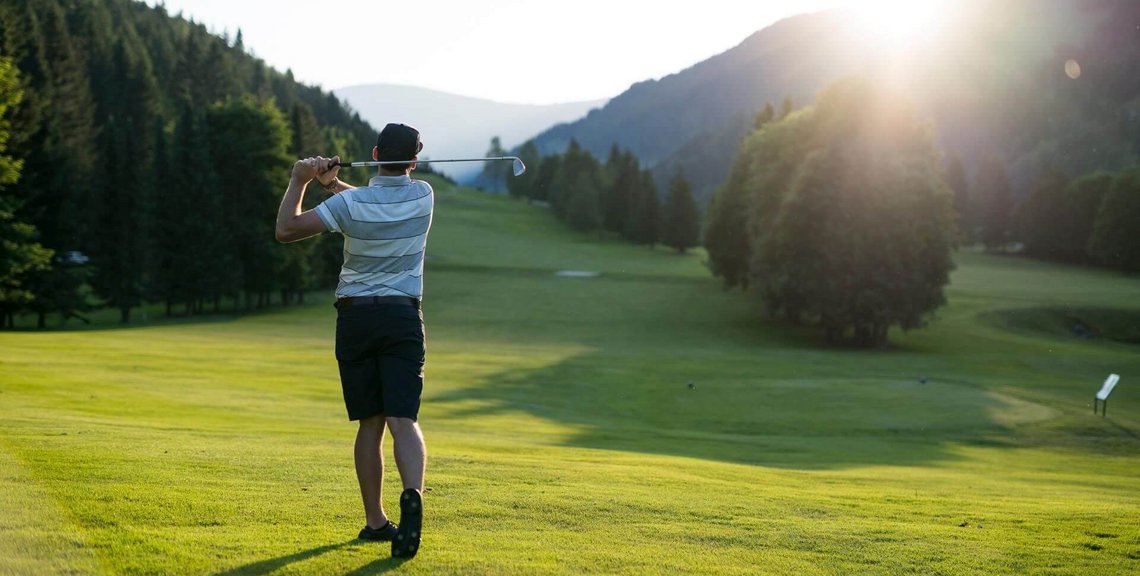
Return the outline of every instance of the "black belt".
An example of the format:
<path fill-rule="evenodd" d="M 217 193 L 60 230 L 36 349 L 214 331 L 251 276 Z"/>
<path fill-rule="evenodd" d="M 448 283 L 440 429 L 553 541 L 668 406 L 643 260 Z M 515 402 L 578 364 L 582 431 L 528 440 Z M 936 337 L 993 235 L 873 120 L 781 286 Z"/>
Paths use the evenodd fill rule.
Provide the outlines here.
<path fill-rule="evenodd" d="M 351 306 L 370 305 L 403 305 L 412 306 L 419 309 L 420 305 L 420 300 L 416 298 L 403 296 L 366 296 L 362 297 L 352 297 L 338 298 L 333 307 L 340 308 Z"/>

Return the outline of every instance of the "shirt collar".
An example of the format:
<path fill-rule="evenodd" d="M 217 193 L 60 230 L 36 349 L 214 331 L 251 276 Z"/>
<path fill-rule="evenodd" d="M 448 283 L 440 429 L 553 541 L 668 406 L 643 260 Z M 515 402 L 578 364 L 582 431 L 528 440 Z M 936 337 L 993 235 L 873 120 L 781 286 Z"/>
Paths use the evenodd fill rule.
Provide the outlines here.
<path fill-rule="evenodd" d="M 405 175 L 386 176 L 378 175 L 372 177 L 369 181 L 369 186 L 391 186 L 408 185 L 412 182 L 410 175 L 404 174 Z"/>

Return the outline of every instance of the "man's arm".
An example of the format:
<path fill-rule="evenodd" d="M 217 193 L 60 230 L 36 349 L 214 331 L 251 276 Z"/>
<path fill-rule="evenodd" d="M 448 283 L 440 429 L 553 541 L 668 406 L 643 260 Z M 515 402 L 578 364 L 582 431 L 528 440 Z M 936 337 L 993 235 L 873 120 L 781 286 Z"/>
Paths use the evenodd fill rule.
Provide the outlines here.
<path fill-rule="evenodd" d="M 295 163 L 289 185 L 280 205 L 276 223 L 275 236 L 279 242 L 288 243 L 304 239 L 326 231 L 327 227 L 314 210 L 302 211 L 302 204 L 307 185 L 315 178 L 323 185 L 334 183 L 331 190 L 334 194 L 354 188 L 337 178 L 339 157 L 328 159 L 318 157 L 299 160 Z"/>

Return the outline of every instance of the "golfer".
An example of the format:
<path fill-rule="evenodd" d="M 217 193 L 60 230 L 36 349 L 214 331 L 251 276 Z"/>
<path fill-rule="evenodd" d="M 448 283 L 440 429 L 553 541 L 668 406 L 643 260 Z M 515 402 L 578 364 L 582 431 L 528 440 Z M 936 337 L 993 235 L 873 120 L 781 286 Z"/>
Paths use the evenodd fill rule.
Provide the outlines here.
<path fill-rule="evenodd" d="M 335 348 L 348 418 L 359 423 L 354 452 L 355 466 L 367 522 L 359 534 L 360 539 L 392 542 L 392 556 L 413 557 L 420 546 L 426 449 L 418 421 L 425 357 L 425 341 L 421 302 L 424 253 L 434 205 L 433 190 L 429 184 L 409 177 L 422 146 L 418 130 L 403 124 L 386 124 L 371 155 L 375 161 L 408 161 L 404 164 L 382 165 L 366 187 L 354 187 L 338 178 L 340 157 L 297 160 L 277 217 L 276 237 L 279 242 L 293 242 L 328 231 L 344 235 L 344 261 L 336 291 L 337 324 Z M 383 458 L 381 448 L 385 426 L 392 432 L 396 463 L 404 489 L 400 497 L 400 525 L 391 523 L 382 506 Z M 332 196 L 311 211 L 301 211 L 306 186 L 315 178 Z"/>

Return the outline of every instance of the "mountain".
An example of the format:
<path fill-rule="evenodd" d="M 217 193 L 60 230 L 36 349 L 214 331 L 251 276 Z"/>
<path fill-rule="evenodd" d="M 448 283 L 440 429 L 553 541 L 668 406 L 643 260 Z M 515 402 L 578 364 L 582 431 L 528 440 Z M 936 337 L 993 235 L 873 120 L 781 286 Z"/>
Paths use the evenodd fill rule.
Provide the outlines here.
<path fill-rule="evenodd" d="M 1085 54 L 1090 59 L 1108 56 L 1118 64 L 1132 58 L 1132 52 L 1092 51 L 1078 49 L 1108 22 L 1118 21 L 1119 34 L 1134 34 L 1136 4 L 1120 0 L 1012 0 L 998 4 L 974 0 L 953 4 L 954 13 L 941 16 L 940 30 L 910 49 L 893 52 L 871 32 L 857 25 L 857 16 L 845 8 L 789 17 L 751 35 L 734 48 L 664 78 L 638 83 L 578 121 L 552 127 L 533 139 L 543 154 L 560 153 L 572 139 L 603 160 L 614 143 L 637 154 L 643 166 L 653 168 L 660 185 L 678 169 L 686 173 L 702 206 L 729 171 L 740 139 L 751 130 L 751 117 L 768 101 L 778 106 L 788 96 L 798 108 L 812 103 L 817 93 L 833 81 L 854 74 L 870 74 L 905 86 L 921 109 L 932 119 L 943 148 L 962 157 L 969 169 L 986 153 L 1003 157 L 1017 185 L 1024 187 L 1036 169 L 1053 162 L 1069 163 L 1070 172 L 1118 168 L 1136 157 L 1124 147 L 1087 159 L 1040 146 L 1065 131 L 1048 125 L 1077 113 L 1061 108 L 1060 92 L 1082 85 L 1066 79 L 1062 69 L 1068 55 Z M 1107 125 L 1109 120 L 1084 118 L 1069 121 Z M 1126 66 L 1115 74 L 1126 77 L 1132 70 Z"/>
<path fill-rule="evenodd" d="M 388 84 L 372 84 L 347 87 L 335 90 L 336 94 L 356 110 L 366 121 L 381 127 L 389 122 L 403 122 L 420 129 L 425 146 L 424 156 L 429 158 L 466 157 L 480 157 L 485 154 L 493 136 L 500 137 L 503 147 L 508 149 L 520 144 L 549 126 L 577 119 L 606 102 L 602 100 L 546 105 L 511 104 L 463 96 L 422 88 Z M 477 163 L 440 164 L 433 168 L 462 181 L 468 181 L 478 175 L 484 166 Z"/>

